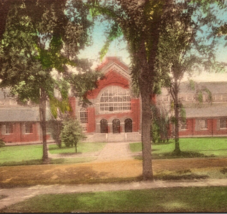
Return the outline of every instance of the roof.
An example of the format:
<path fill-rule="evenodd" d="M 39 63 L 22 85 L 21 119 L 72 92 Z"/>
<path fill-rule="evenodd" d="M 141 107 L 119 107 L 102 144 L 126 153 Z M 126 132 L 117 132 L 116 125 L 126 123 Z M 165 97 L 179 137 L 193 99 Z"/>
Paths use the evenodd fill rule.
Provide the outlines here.
<path fill-rule="evenodd" d="M 189 118 L 197 118 L 206 117 L 210 118 L 215 117 L 219 117 L 226 116 L 227 118 L 227 104 L 223 104 L 225 105 L 216 105 L 206 106 L 195 108 L 185 108 L 186 113 L 186 117 Z"/>
<path fill-rule="evenodd" d="M 33 122 L 40 121 L 39 116 L 39 108 L 37 107 L 19 107 L 15 108 L 8 107 L 10 108 L 0 108 L 0 122 Z M 47 112 L 47 121 L 50 117 L 50 113 L 48 109 Z"/>
<path fill-rule="evenodd" d="M 227 82 L 197 82 L 197 87 L 201 88 L 205 87 L 214 94 L 223 93 L 227 93 Z M 182 82 L 180 85 L 180 93 L 193 93 L 196 91 L 191 88 L 190 89 L 189 82 Z"/>
<path fill-rule="evenodd" d="M 104 67 L 105 69 L 107 65 L 108 66 L 111 64 L 116 64 L 128 74 L 130 74 L 130 71 L 127 65 L 121 61 L 121 59 L 117 57 L 106 57 L 104 61 L 95 69 L 99 71 L 100 71 L 104 69 L 105 71 Z"/>

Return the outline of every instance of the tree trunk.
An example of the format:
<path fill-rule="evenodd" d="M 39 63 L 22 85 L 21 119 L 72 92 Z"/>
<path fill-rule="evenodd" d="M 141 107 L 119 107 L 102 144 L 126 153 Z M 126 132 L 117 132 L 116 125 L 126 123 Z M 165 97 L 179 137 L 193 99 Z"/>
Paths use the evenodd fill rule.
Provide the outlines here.
<path fill-rule="evenodd" d="M 48 153 L 46 137 L 46 93 L 44 89 L 42 87 L 41 89 L 40 100 L 40 104 L 39 108 L 40 112 L 40 121 L 42 132 L 43 148 L 43 158 L 42 156 L 43 163 L 48 163 Z"/>
<path fill-rule="evenodd" d="M 178 95 L 179 90 L 178 87 L 177 80 L 175 80 L 174 85 L 175 101 L 174 107 L 175 121 L 175 148 L 174 153 L 178 155 L 182 152 L 180 150 L 179 139 L 179 106 L 180 108 L 179 104 Z"/>
<path fill-rule="evenodd" d="M 152 162 L 151 145 L 151 138 L 150 134 L 151 124 L 151 110 L 150 105 L 151 103 L 149 90 L 146 89 L 146 87 L 141 87 L 142 108 L 142 147 L 143 167 L 143 179 L 146 180 L 153 180 Z"/>

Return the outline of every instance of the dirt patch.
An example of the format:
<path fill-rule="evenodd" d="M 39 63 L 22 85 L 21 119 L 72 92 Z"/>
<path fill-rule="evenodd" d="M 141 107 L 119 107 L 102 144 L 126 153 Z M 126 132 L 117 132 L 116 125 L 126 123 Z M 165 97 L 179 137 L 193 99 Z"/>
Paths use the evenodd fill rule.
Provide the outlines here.
<path fill-rule="evenodd" d="M 72 184 L 87 183 L 110 182 L 122 180 L 134 180 L 142 177 L 142 161 L 138 160 L 122 160 L 120 161 L 114 161 L 90 163 L 67 164 L 51 165 L 16 166 L 6 167 L 0 167 L 0 187 L 19 186 L 45 184 Z M 188 175 L 185 177 L 185 174 L 189 173 L 194 169 L 212 168 L 219 167 L 226 167 L 227 163 L 227 158 L 220 159 L 216 158 L 211 159 L 205 158 L 200 158 L 196 159 L 187 159 L 153 160 L 153 172 L 157 175 L 164 171 L 176 172 L 181 178 L 201 178 L 195 175 Z"/>

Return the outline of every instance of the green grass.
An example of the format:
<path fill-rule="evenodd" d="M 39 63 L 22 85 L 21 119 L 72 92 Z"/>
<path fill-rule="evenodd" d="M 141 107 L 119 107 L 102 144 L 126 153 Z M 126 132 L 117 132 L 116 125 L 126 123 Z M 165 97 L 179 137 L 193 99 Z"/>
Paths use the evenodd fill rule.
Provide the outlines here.
<path fill-rule="evenodd" d="M 180 148 L 184 153 L 182 154 L 183 156 L 192 157 L 208 156 L 213 157 L 227 157 L 227 138 L 181 138 L 180 141 Z M 164 156 L 169 157 L 169 156 L 174 150 L 174 143 L 172 139 L 169 144 L 152 144 L 152 153 L 154 156 L 154 158 L 162 157 Z M 130 146 L 130 150 L 133 152 L 138 152 L 142 150 L 142 144 L 140 143 L 131 143 Z"/>
<path fill-rule="evenodd" d="M 42 164 L 42 145 L 24 145 L 22 146 L 7 146 L 0 148 L 0 166 L 5 166 L 26 165 L 37 165 Z M 52 164 L 76 163 L 77 163 L 93 161 L 96 158 L 90 157 L 77 157 L 75 158 L 65 158 L 51 159 L 50 162 Z M 79 143 L 78 146 L 78 152 L 84 153 L 89 152 L 99 151 L 100 150 L 104 147 L 105 143 Z M 49 145 L 50 147 L 50 152 L 54 154 L 67 153 L 75 153 L 75 148 L 68 148 L 64 147 L 61 149 L 58 148 L 57 145 L 53 144 L 54 145 Z"/>
<path fill-rule="evenodd" d="M 64 212 L 226 212 L 227 210 L 226 204 L 227 192 L 227 187 L 181 187 L 177 188 L 163 188 L 143 190 L 116 191 L 110 192 L 83 193 L 73 194 L 58 194 L 40 195 L 14 205 L 13 205 L 1 211 L 4 212 L 59 212 L 57 213 Z"/>
<path fill-rule="evenodd" d="M 5 162 L 20 162 L 34 160 L 41 159 L 42 157 L 42 145 L 25 145 L 23 146 L 7 146 L 0 148 L 0 164 L 1 164 Z"/>
<path fill-rule="evenodd" d="M 106 143 L 98 142 L 93 143 L 89 143 L 85 142 L 87 143 L 78 143 L 77 150 L 78 153 L 82 153 L 93 152 L 99 151 L 104 147 Z M 65 147 L 63 144 L 62 148 L 60 148 L 55 144 L 51 144 L 53 145 L 49 145 L 49 152 L 52 154 L 56 154 L 71 153 L 75 153 L 75 147 Z"/>

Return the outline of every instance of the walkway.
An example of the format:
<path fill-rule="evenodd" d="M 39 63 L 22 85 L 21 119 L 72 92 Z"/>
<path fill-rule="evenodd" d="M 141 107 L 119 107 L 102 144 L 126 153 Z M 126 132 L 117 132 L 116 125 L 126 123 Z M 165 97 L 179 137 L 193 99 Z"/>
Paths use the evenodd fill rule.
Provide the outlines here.
<path fill-rule="evenodd" d="M 95 162 L 101 161 L 112 160 L 117 160 L 132 159 L 135 154 L 130 151 L 129 146 L 130 142 L 108 142 L 99 154 Z"/>
<path fill-rule="evenodd" d="M 108 161 L 115 160 L 124 160 L 133 159 L 134 156 L 138 154 L 136 153 L 131 152 L 129 148 L 129 144 L 133 142 L 107 142 L 105 146 L 101 151 L 84 153 L 85 154 L 53 154 L 49 153 L 49 157 L 52 158 L 73 158 L 78 157 L 76 158 L 83 157 L 93 157 L 96 159 L 92 162 Z"/>
<path fill-rule="evenodd" d="M 156 181 L 152 182 L 150 181 L 123 183 L 102 184 L 70 185 L 47 185 L 49 186 L 40 185 L 24 188 L 20 188 L 0 189 L 0 196 L 3 195 L 7 196 L 6 198 L 0 199 L 0 210 L 9 206 L 40 194 L 50 194 L 73 193 L 91 192 L 112 191 L 126 190 L 149 189 L 157 188 L 180 187 L 192 187 L 215 186 L 227 186 L 227 179 L 206 179 L 208 180 L 196 181 L 198 180 L 188 181 L 179 181 L 175 182 L 171 181 Z"/>

